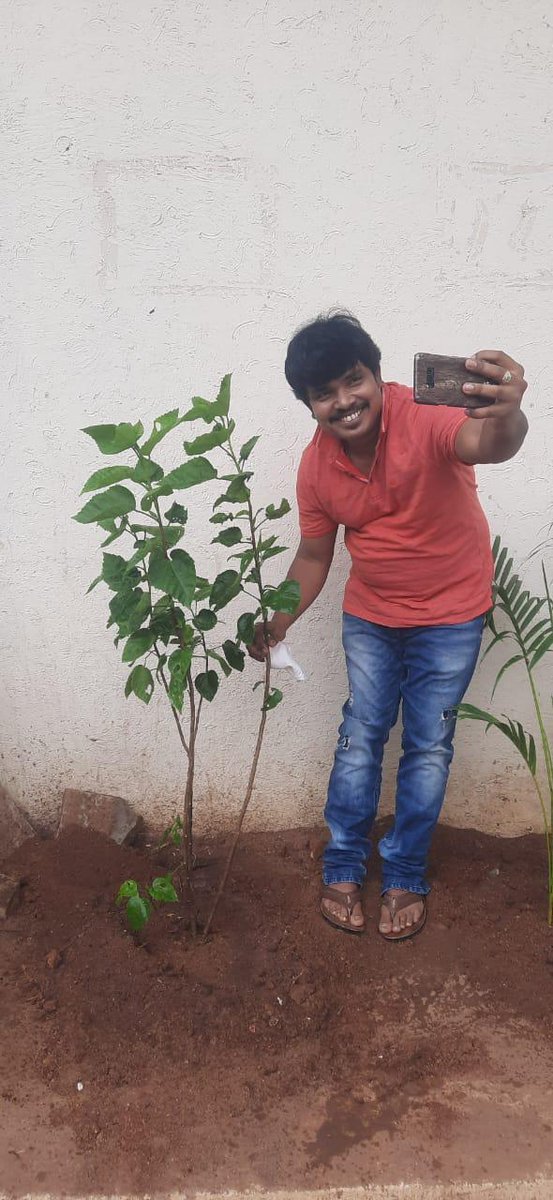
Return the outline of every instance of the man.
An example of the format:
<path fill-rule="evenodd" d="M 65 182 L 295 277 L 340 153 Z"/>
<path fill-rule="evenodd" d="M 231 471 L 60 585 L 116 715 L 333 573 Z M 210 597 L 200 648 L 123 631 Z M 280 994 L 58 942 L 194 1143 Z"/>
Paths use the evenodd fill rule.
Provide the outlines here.
<path fill-rule="evenodd" d="M 297 486 L 301 540 L 287 577 L 299 582 L 301 601 L 295 616 L 276 612 L 269 624 L 268 646 L 276 644 L 319 595 L 330 569 L 338 526 L 343 525 L 352 565 L 344 596 L 343 637 L 349 683 L 324 815 L 331 834 L 324 853 L 322 915 L 335 927 L 359 934 L 365 928 L 360 896 L 370 847 L 368 836 L 377 812 L 384 746 L 402 705 L 403 730 L 394 826 L 378 844 L 382 866 L 382 904 L 378 930 L 387 940 L 400 940 L 420 932 L 426 920 L 426 864 L 431 838 L 441 811 L 453 752 L 455 711 L 469 684 L 477 662 L 486 611 L 490 608 L 493 567 L 488 526 L 477 497 L 474 464 L 503 462 L 515 455 L 524 441 L 528 424 L 519 407 L 526 388 L 523 367 L 501 351 L 481 351 L 465 365 L 489 382 L 464 384 L 464 393 L 489 398 L 489 406 L 471 411 L 414 404 L 411 388 L 381 381 L 379 349 L 353 316 L 340 313 L 313 321 L 294 336 L 288 348 L 284 374 L 297 397 L 310 408 L 318 428 L 300 463 Z M 261 660 L 268 652 L 260 625 L 249 653 Z"/>

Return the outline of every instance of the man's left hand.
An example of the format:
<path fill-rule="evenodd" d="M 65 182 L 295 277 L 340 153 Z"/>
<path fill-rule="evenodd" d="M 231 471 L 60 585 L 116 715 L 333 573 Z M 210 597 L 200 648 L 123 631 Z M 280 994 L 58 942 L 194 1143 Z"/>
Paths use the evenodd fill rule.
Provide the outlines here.
<path fill-rule="evenodd" d="M 527 386 L 524 376 L 524 368 L 507 354 L 497 350 L 483 350 L 465 361 L 467 369 L 482 376 L 483 383 L 468 382 L 463 385 L 463 391 L 466 396 L 478 396 L 490 401 L 485 407 L 465 410 L 471 419 L 464 422 L 458 430 L 455 441 L 456 456 L 463 462 L 472 465 L 507 461 L 517 453 L 523 442 L 529 425 L 521 409 L 521 401 Z"/>
<path fill-rule="evenodd" d="M 479 384 L 470 382 L 463 385 L 463 392 L 468 396 L 478 396 L 491 401 L 489 406 L 466 410 L 472 418 L 479 420 L 490 418 L 499 419 L 509 417 L 520 407 L 524 393 L 528 386 L 525 380 L 523 366 L 502 351 L 496 350 L 482 350 L 473 357 L 466 360 L 467 369 L 482 376 L 485 381 Z"/>

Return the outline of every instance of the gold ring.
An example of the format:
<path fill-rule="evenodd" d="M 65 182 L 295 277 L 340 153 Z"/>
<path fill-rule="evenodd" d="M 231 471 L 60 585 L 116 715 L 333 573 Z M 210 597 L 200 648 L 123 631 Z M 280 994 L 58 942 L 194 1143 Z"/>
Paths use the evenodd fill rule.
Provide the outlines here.
<path fill-rule="evenodd" d="M 510 370 L 506 370 L 502 378 L 501 383 L 505 385 L 509 384 L 513 380 L 513 375 Z"/>

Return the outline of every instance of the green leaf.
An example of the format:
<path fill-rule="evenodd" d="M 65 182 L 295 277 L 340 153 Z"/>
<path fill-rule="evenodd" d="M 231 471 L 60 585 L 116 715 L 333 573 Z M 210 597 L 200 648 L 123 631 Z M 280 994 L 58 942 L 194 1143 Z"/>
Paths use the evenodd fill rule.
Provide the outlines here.
<path fill-rule="evenodd" d="M 196 570 L 194 562 L 190 555 L 184 550 L 178 548 L 170 552 L 171 565 L 177 582 L 178 590 L 175 594 L 175 598 L 179 600 L 185 607 L 189 607 L 194 598 L 196 590 Z"/>
<path fill-rule="evenodd" d="M 293 615 L 295 612 L 300 602 L 300 591 L 299 584 L 294 580 L 285 580 L 277 588 L 268 588 L 264 590 L 263 597 L 265 605 L 273 609 L 274 611 L 283 612 Z"/>
<path fill-rule="evenodd" d="M 155 635 L 153 631 L 149 629 L 144 629 L 132 634 L 127 640 L 123 651 L 122 660 L 124 662 L 132 663 L 152 648 L 155 640 Z"/>
<path fill-rule="evenodd" d="M 184 448 L 187 454 L 192 456 L 205 453 L 215 448 L 225 444 L 232 432 L 231 428 L 227 429 L 225 428 L 217 427 L 209 432 L 199 436 L 191 442 L 184 441 Z"/>
<path fill-rule="evenodd" d="M 223 524 L 233 519 L 233 515 L 230 513 L 216 513 L 209 518 L 210 522 L 216 524 Z"/>
<path fill-rule="evenodd" d="M 238 595 L 241 589 L 240 575 L 235 570 L 226 570 L 218 575 L 215 580 L 211 589 L 210 600 L 212 609 L 217 610 L 225 606 L 234 598 Z"/>
<path fill-rule="evenodd" d="M 135 695 L 145 703 L 148 704 L 152 696 L 154 689 L 154 679 L 151 671 L 142 664 L 137 664 L 130 673 L 125 688 L 125 696 Z"/>
<path fill-rule="evenodd" d="M 217 614 L 209 609 L 201 609 L 193 619 L 194 626 L 199 630 L 203 632 L 213 629 L 217 623 Z"/>
<path fill-rule="evenodd" d="M 192 661 L 193 651 L 193 638 L 186 646 L 177 648 L 173 651 L 169 657 L 168 662 L 169 669 L 172 674 L 178 671 L 184 676 L 187 675 Z"/>
<path fill-rule="evenodd" d="M 167 875 L 154 878 L 148 889 L 149 894 L 154 901 L 158 902 L 169 903 L 178 901 L 178 896 L 172 881 L 172 874 Z"/>
<path fill-rule="evenodd" d="M 188 673 L 192 662 L 193 652 L 193 646 L 189 645 L 172 653 L 168 661 L 168 665 L 170 673 L 169 694 L 170 699 L 177 711 L 181 712 L 183 705 Z"/>
<path fill-rule="evenodd" d="M 139 932 L 148 921 L 151 914 L 151 905 L 147 900 L 139 895 L 130 898 L 127 903 L 126 912 L 127 919 L 129 926 L 133 932 Z"/>
<path fill-rule="evenodd" d="M 471 719 L 486 723 L 486 732 L 490 727 L 494 727 L 501 731 L 516 748 L 526 763 L 532 775 L 536 774 L 537 760 L 535 741 L 532 735 L 526 732 L 520 723 L 507 717 L 502 721 L 494 715 L 471 704 L 461 703 L 456 710 L 459 719 Z"/>
<path fill-rule="evenodd" d="M 88 501 L 80 511 L 72 518 L 82 524 L 97 522 L 115 517 L 122 516 L 135 509 L 135 497 L 130 490 L 122 486 L 116 485 L 98 494 Z"/>
<path fill-rule="evenodd" d="M 217 477 L 217 472 L 207 458 L 197 457 L 183 464 L 167 474 L 164 482 L 173 489 L 185 489 L 211 480 Z"/>
<path fill-rule="evenodd" d="M 86 594 L 89 594 L 99 583 L 103 581 L 103 575 L 101 574 L 95 578 L 90 584 L 87 589 Z"/>
<path fill-rule="evenodd" d="M 254 558 L 254 553 L 252 549 L 249 549 L 240 553 L 229 556 L 230 559 L 239 559 L 240 573 L 243 574 L 250 565 Z"/>
<path fill-rule="evenodd" d="M 257 614 L 251 613 L 244 613 L 238 618 L 237 627 L 237 634 L 239 639 L 248 646 L 252 644 L 255 636 L 255 625 Z"/>
<path fill-rule="evenodd" d="M 277 707 L 277 705 L 283 700 L 283 694 L 278 688 L 272 688 L 263 707 L 263 711 L 269 711 Z"/>
<path fill-rule="evenodd" d="M 277 508 L 272 504 L 268 505 L 265 510 L 265 515 L 268 520 L 278 519 L 285 515 L 291 511 L 290 505 L 287 499 L 283 498 Z"/>
<path fill-rule="evenodd" d="M 241 672 L 244 668 L 245 662 L 245 654 L 233 641 L 229 639 L 222 644 L 222 649 L 227 661 L 232 668 Z"/>
<path fill-rule="evenodd" d="M 262 562 L 264 562 L 271 558 L 279 555 L 284 552 L 285 548 L 278 546 L 274 546 L 260 553 L 260 557 Z"/>
<path fill-rule="evenodd" d="M 493 697 L 501 679 L 506 672 L 510 667 L 523 659 L 522 653 L 518 653 L 511 657 L 507 662 L 503 664 L 496 677 L 491 694 L 491 700 Z"/>
<path fill-rule="evenodd" d="M 132 479 L 139 484 L 146 484 L 157 481 L 164 476 L 163 468 L 159 465 L 146 458 L 141 458 L 134 469 L 132 475 Z"/>
<path fill-rule="evenodd" d="M 183 418 L 179 417 L 179 411 L 178 408 L 169 411 L 154 419 L 152 432 L 147 440 L 143 443 L 142 450 L 143 454 L 149 455 L 155 447 L 168 433 L 182 422 Z"/>
<path fill-rule="evenodd" d="M 160 849 L 171 841 L 176 846 L 181 846 L 183 839 L 183 823 L 181 815 L 176 815 L 171 825 L 164 830 L 159 845 Z"/>
<path fill-rule="evenodd" d="M 219 665 L 225 677 L 229 677 L 231 674 L 231 670 L 225 658 L 215 650 L 208 649 L 208 657 L 213 658 Z"/>
<path fill-rule="evenodd" d="M 194 598 L 196 583 L 196 572 L 195 565 L 191 557 L 184 551 L 180 549 L 174 549 L 168 558 L 159 550 L 152 552 L 148 569 L 148 577 L 152 585 L 176 599 L 186 607 L 190 607 Z"/>
<path fill-rule="evenodd" d="M 150 627 L 155 637 L 155 642 L 160 641 L 166 646 L 175 634 L 175 626 L 169 611 L 159 611 L 152 616 L 150 623 Z"/>
<path fill-rule="evenodd" d="M 103 488 L 117 483 L 124 479 L 132 478 L 132 468 L 121 466 L 110 466 L 96 471 L 91 475 L 82 488 L 81 494 Z"/>
<path fill-rule="evenodd" d="M 246 442 L 241 448 L 239 458 L 243 464 L 249 457 L 259 439 L 260 435 L 255 435 Z"/>
<path fill-rule="evenodd" d="M 172 523 L 177 523 L 184 526 L 186 524 L 188 517 L 188 510 L 177 502 L 174 502 L 165 514 L 165 519 Z"/>
<path fill-rule="evenodd" d="M 214 407 L 214 403 L 208 401 L 201 397 L 194 397 L 191 402 L 193 407 L 185 413 L 182 418 L 184 422 L 189 422 L 199 420 L 203 420 L 207 423 L 214 422 L 218 414 L 213 411 Z"/>
<path fill-rule="evenodd" d="M 199 674 L 195 680 L 195 686 L 200 695 L 209 702 L 213 700 L 219 687 L 219 679 L 215 670 L 210 670 Z"/>
<path fill-rule="evenodd" d="M 226 547 L 230 547 L 241 542 L 242 542 L 242 530 L 237 526 L 232 526 L 220 532 L 216 537 L 212 539 L 212 543 L 220 543 Z"/>
<path fill-rule="evenodd" d="M 235 477 L 230 483 L 225 494 L 225 499 L 230 502 L 235 503 L 241 503 L 247 501 L 250 495 L 250 491 L 247 485 L 247 480 L 251 477 L 251 473 L 244 473 Z"/>
<path fill-rule="evenodd" d="M 209 580 L 204 578 L 198 577 L 197 580 L 197 584 L 194 599 L 196 602 L 201 603 L 208 599 L 211 589 L 211 584 Z"/>
<path fill-rule="evenodd" d="M 136 569 L 130 568 L 128 563 L 122 556 L 112 554 L 104 553 L 102 557 L 102 577 L 111 590 L 118 591 L 122 588 L 132 586 L 133 581 L 136 581 L 139 577 L 139 573 Z"/>
<path fill-rule="evenodd" d="M 215 402 L 215 406 L 217 409 L 217 415 L 224 416 L 228 416 L 230 400 L 231 374 L 226 374 L 223 378 L 221 382 L 217 398 Z"/>
<path fill-rule="evenodd" d="M 126 637 L 138 630 L 150 611 L 150 601 L 149 594 L 141 589 L 130 586 L 126 589 L 122 589 L 114 595 L 110 601 L 109 606 L 111 617 L 109 624 L 115 623 L 118 627 L 120 637 Z"/>
<path fill-rule="evenodd" d="M 540 645 L 535 650 L 530 661 L 530 669 L 533 670 L 544 655 L 548 652 L 550 652 L 553 647 L 553 631 L 540 641 Z"/>
<path fill-rule="evenodd" d="M 182 421 L 192 421 L 200 419 L 207 423 L 211 423 L 219 417 L 226 417 L 229 411 L 230 403 L 230 375 L 226 375 L 222 380 L 216 401 L 210 402 L 201 397 L 194 397 L 191 402 L 192 408 L 183 416 Z"/>
<path fill-rule="evenodd" d="M 127 524 L 127 519 L 124 515 L 117 528 L 116 522 L 112 520 L 108 521 L 99 521 L 98 523 L 99 527 L 109 531 L 109 536 L 101 544 L 102 549 L 106 547 L 119 538 L 126 528 Z"/>
<path fill-rule="evenodd" d="M 184 531 L 181 526 L 168 526 L 164 528 L 163 537 L 160 530 L 151 537 L 141 541 L 137 538 L 134 544 L 139 546 L 136 551 L 128 561 L 129 569 L 142 561 L 150 554 L 156 550 L 164 551 L 164 545 L 172 548 L 181 538 Z"/>
<path fill-rule="evenodd" d="M 139 894 L 138 883 L 134 880 L 126 880 L 120 887 L 116 897 L 116 903 L 119 904 L 125 900 L 130 898 Z"/>
<path fill-rule="evenodd" d="M 101 452 L 106 455 L 119 453 L 132 447 L 138 442 L 144 431 L 142 423 L 138 421 L 136 424 L 124 423 L 92 426 L 84 428 L 83 432 L 93 439 Z"/>

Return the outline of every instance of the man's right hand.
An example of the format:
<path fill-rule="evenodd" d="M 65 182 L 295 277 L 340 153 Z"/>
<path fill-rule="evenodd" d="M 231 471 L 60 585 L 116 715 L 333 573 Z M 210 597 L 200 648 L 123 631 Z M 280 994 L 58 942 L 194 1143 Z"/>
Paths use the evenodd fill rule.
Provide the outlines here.
<path fill-rule="evenodd" d="M 255 627 L 254 641 L 247 648 L 249 655 L 256 660 L 262 662 L 266 660 L 269 649 L 284 639 L 289 628 L 306 610 L 318 596 L 326 580 L 333 556 L 336 533 L 336 529 L 318 538 L 302 539 L 297 552 L 286 577 L 299 583 L 301 599 L 299 607 L 293 615 L 278 612 L 267 623 L 267 634 L 265 638 L 263 623 L 258 623 Z"/>
<path fill-rule="evenodd" d="M 247 648 L 248 654 L 257 661 L 264 662 L 269 652 L 270 647 L 274 646 L 284 639 L 285 633 L 277 617 L 267 621 L 266 629 L 266 637 L 263 622 L 256 624 L 255 628 L 254 641 Z"/>

